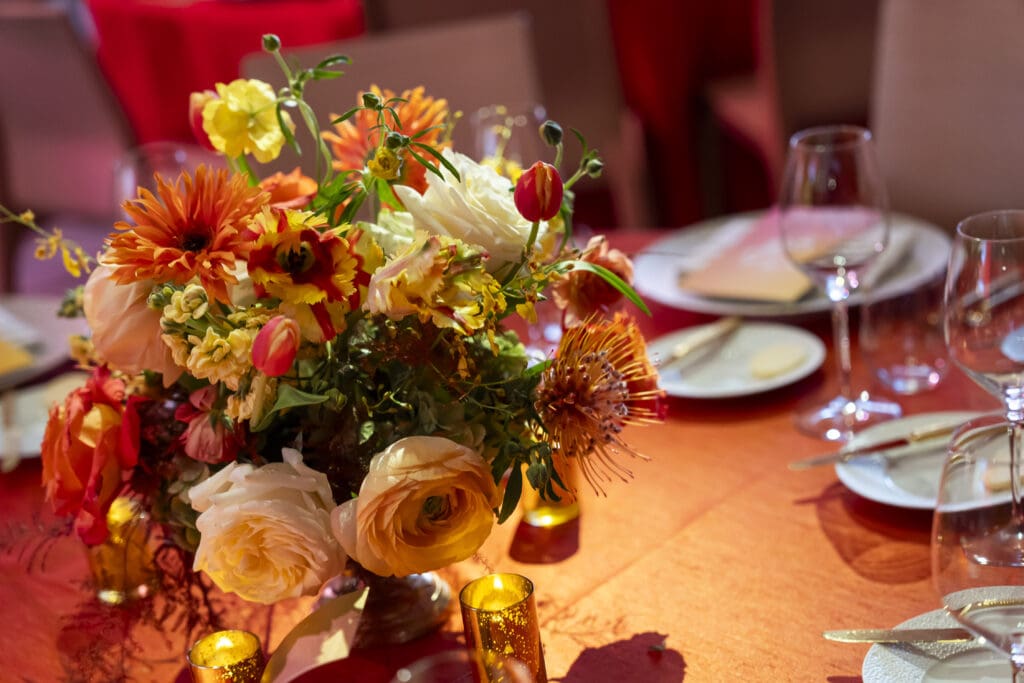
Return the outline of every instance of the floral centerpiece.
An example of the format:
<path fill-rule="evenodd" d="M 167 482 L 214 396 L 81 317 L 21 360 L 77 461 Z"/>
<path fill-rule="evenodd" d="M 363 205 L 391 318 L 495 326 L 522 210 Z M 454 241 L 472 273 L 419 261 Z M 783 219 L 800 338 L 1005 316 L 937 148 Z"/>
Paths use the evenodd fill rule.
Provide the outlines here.
<path fill-rule="evenodd" d="M 629 315 L 608 310 L 622 295 L 644 308 L 629 286 L 630 262 L 597 238 L 581 251 L 572 242 L 572 189 L 578 180 L 601 173 L 600 157 L 585 144 L 579 169 L 562 182 L 562 129 L 549 121 L 540 130 L 555 159 L 522 169 L 504 160 L 476 161 L 452 149 L 448 104 L 417 89 L 398 95 L 372 87 L 322 133 L 302 91 L 309 81 L 337 77 L 343 56 L 301 70 L 282 59 L 276 37 L 266 36 L 263 45 L 282 65 L 285 83 L 280 89 L 256 80 L 237 80 L 191 97 L 197 139 L 226 156 L 229 170 L 198 169 L 175 178 L 157 178 L 156 192 L 140 189 L 94 262 L 57 232 L 44 233 L 29 213 L 4 215 L 41 233 L 39 256 L 61 255 L 69 269 L 90 271 L 87 282 L 66 306 L 83 311 L 93 334 L 74 345 L 75 358 L 93 374 L 50 413 L 42 448 L 45 495 L 87 544 L 106 539 L 106 512 L 118 494 L 135 497 L 220 588 L 259 603 L 315 593 L 351 561 L 382 577 L 434 570 L 469 557 L 515 508 L 525 484 L 552 500 L 571 493 L 567 471 L 574 467 L 598 491 L 610 476 L 628 477 L 622 458 L 639 456 L 622 438 L 623 427 L 662 418 L 662 398 L 638 328 Z M 565 311 L 568 328 L 555 355 L 532 367 L 517 335 L 505 327 L 511 314 L 534 320 L 534 305 L 550 297 Z M 317 173 L 259 174 L 256 163 L 272 162 L 285 144 L 297 147 L 295 116 L 315 139 Z"/>

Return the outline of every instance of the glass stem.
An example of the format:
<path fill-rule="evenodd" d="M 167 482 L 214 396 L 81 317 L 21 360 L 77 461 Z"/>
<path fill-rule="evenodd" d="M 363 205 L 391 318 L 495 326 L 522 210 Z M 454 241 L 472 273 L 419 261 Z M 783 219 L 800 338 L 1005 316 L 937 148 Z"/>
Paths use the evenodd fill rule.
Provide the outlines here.
<path fill-rule="evenodd" d="M 1009 451 L 1010 459 L 1011 509 L 1011 518 L 1018 529 L 1018 533 L 1024 533 L 1024 518 L 1022 514 L 1024 510 L 1021 498 L 1021 455 L 1020 451 L 1021 437 L 1024 432 L 1024 423 L 1015 420 L 1011 422 L 1010 430 L 1010 447 Z"/>
<path fill-rule="evenodd" d="M 844 299 L 836 299 L 834 303 L 832 315 L 834 342 L 838 370 L 840 395 L 847 400 L 853 400 L 852 381 L 852 366 L 850 346 L 848 302 Z"/>

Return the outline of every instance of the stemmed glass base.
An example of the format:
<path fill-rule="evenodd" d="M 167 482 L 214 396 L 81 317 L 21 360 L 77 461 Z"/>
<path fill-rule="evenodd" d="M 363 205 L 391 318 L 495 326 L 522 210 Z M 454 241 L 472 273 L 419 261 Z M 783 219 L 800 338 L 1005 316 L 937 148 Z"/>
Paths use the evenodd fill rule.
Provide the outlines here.
<path fill-rule="evenodd" d="M 798 430 L 807 435 L 826 440 L 844 442 L 852 438 L 853 434 L 875 424 L 901 417 L 902 409 L 897 403 L 882 399 L 872 398 L 866 391 L 860 393 L 855 399 L 840 395 L 835 397 L 826 403 L 798 413 L 795 420 Z"/>

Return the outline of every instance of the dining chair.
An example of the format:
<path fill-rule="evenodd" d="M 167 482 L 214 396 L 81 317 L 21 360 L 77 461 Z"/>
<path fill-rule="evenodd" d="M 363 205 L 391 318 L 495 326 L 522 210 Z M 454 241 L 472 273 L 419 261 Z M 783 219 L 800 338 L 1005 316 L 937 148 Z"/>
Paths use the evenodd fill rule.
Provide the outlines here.
<path fill-rule="evenodd" d="M 1024 4 L 1016 0 L 988 0 L 982 3 L 967 3 L 956 0 L 884 0 L 881 8 L 871 115 L 881 168 L 889 190 L 891 208 L 924 218 L 952 232 L 961 219 L 987 209 L 1024 208 L 1024 187 L 1021 182 L 1024 141 L 1021 130 L 1024 107 L 1024 45 L 1019 38 L 1024 29 Z"/>
<path fill-rule="evenodd" d="M 113 168 L 116 160 L 133 144 L 130 131 L 116 98 L 112 95 L 89 49 L 76 32 L 66 7 L 50 3 L 16 0 L 0 3 L 0 93 L 0 201 L 17 211 L 32 209 L 45 226 L 57 224 L 89 250 L 99 246 L 115 215 Z M 15 278 L 25 286 L 31 285 L 24 260 L 31 260 L 31 245 L 24 231 L 8 223 L 0 228 L 0 292 L 15 286 Z M 62 278 L 54 264 L 54 278 Z"/>
<path fill-rule="evenodd" d="M 843 123 L 862 124 L 867 121 L 878 8 L 877 0 L 758 0 L 754 6 L 755 68 L 752 74 L 713 81 L 706 87 L 705 96 L 712 119 L 718 127 L 750 149 L 764 167 L 770 197 L 776 196 L 785 159 L 788 138 L 798 130 L 816 125 Z"/>
<path fill-rule="evenodd" d="M 543 3 L 519 2 L 520 11 L 508 12 L 506 3 L 454 2 L 443 5 L 397 0 L 366 5 L 369 35 L 310 48 L 284 49 L 306 66 L 324 55 L 341 52 L 354 59 L 344 78 L 310 85 L 306 93 L 319 111 L 341 113 L 355 102 L 355 93 L 374 83 L 396 91 L 422 84 L 430 94 L 448 99 L 452 111 L 460 110 L 468 117 L 480 108 L 500 103 L 514 109 L 518 105 L 539 103 L 567 129 L 565 168 L 573 168 L 580 155 L 568 127 L 579 129 L 606 160 L 604 178 L 596 183 L 581 183 L 580 191 L 606 183 L 620 224 L 639 226 L 651 224 L 649 205 L 646 195 L 644 137 L 639 123 L 624 107 L 602 22 L 578 22 L 571 37 L 550 35 L 554 26 L 569 27 L 566 22 L 552 21 L 551 12 L 560 16 L 578 3 L 549 5 L 540 23 L 536 18 Z M 255 53 L 242 60 L 241 74 L 279 83 L 280 71 L 269 56 Z M 469 131 L 465 121 L 454 129 L 457 148 L 467 150 Z"/>

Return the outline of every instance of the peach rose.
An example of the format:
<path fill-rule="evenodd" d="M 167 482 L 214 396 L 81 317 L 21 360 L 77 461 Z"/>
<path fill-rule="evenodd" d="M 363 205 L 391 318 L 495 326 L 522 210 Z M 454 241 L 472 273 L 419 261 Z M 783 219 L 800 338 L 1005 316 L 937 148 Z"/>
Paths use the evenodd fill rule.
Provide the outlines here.
<path fill-rule="evenodd" d="M 193 569 L 205 571 L 222 590 L 234 592 L 246 600 L 268 604 L 287 598 L 316 594 L 325 582 L 343 571 L 345 556 L 331 532 L 330 513 L 335 503 L 325 474 L 305 466 L 298 450 L 282 449 L 283 463 L 272 463 L 256 468 L 249 464 L 232 463 L 189 491 L 191 506 L 200 513 L 195 526 L 201 534 Z"/>
<path fill-rule="evenodd" d="M 553 297 L 558 308 L 565 310 L 565 327 L 575 326 L 595 313 L 609 314 L 612 306 L 622 298 L 622 294 L 598 275 L 584 270 L 572 270 L 552 288 Z M 606 239 L 603 235 L 595 235 L 590 240 L 580 259 L 606 268 L 628 284 L 632 284 L 634 272 L 631 260 L 619 250 L 609 248 Z"/>
<path fill-rule="evenodd" d="M 84 288 L 83 307 L 86 319 L 92 332 L 92 340 L 97 356 L 115 369 L 130 374 L 140 374 L 144 369 L 162 373 L 165 386 L 170 386 L 182 374 L 182 368 L 175 364 L 170 349 L 161 339 L 161 310 L 149 307 L 147 301 L 153 286 L 153 282 L 137 282 L 120 286 L 111 277 L 112 269 L 100 264 L 94 269 Z"/>
<path fill-rule="evenodd" d="M 138 455 L 137 418 L 134 410 L 126 413 L 123 404 L 125 386 L 122 381 L 111 378 L 109 369 L 102 367 L 95 370 L 84 386 L 72 391 L 62 403 L 51 408 L 41 447 L 43 472 L 42 476 L 46 497 L 51 503 L 56 514 L 75 517 L 74 526 L 83 541 L 91 545 L 103 542 L 108 535 L 106 513 L 121 487 L 127 471 L 136 465 Z"/>
<path fill-rule="evenodd" d="M 445 438 L 418 436 L 399 440 L 371 459 L 369 472 L 362 482 L 358 498 L 341 503 L 332 514 L 332 529 L 343 548 L 366 569 L 381 576 L 404 575 L 433 570 L 470 557 L 488 537 L 494 521 L 493 509 L 498 503 L 498 491 L 486 462 L 477 452 Z"/>

